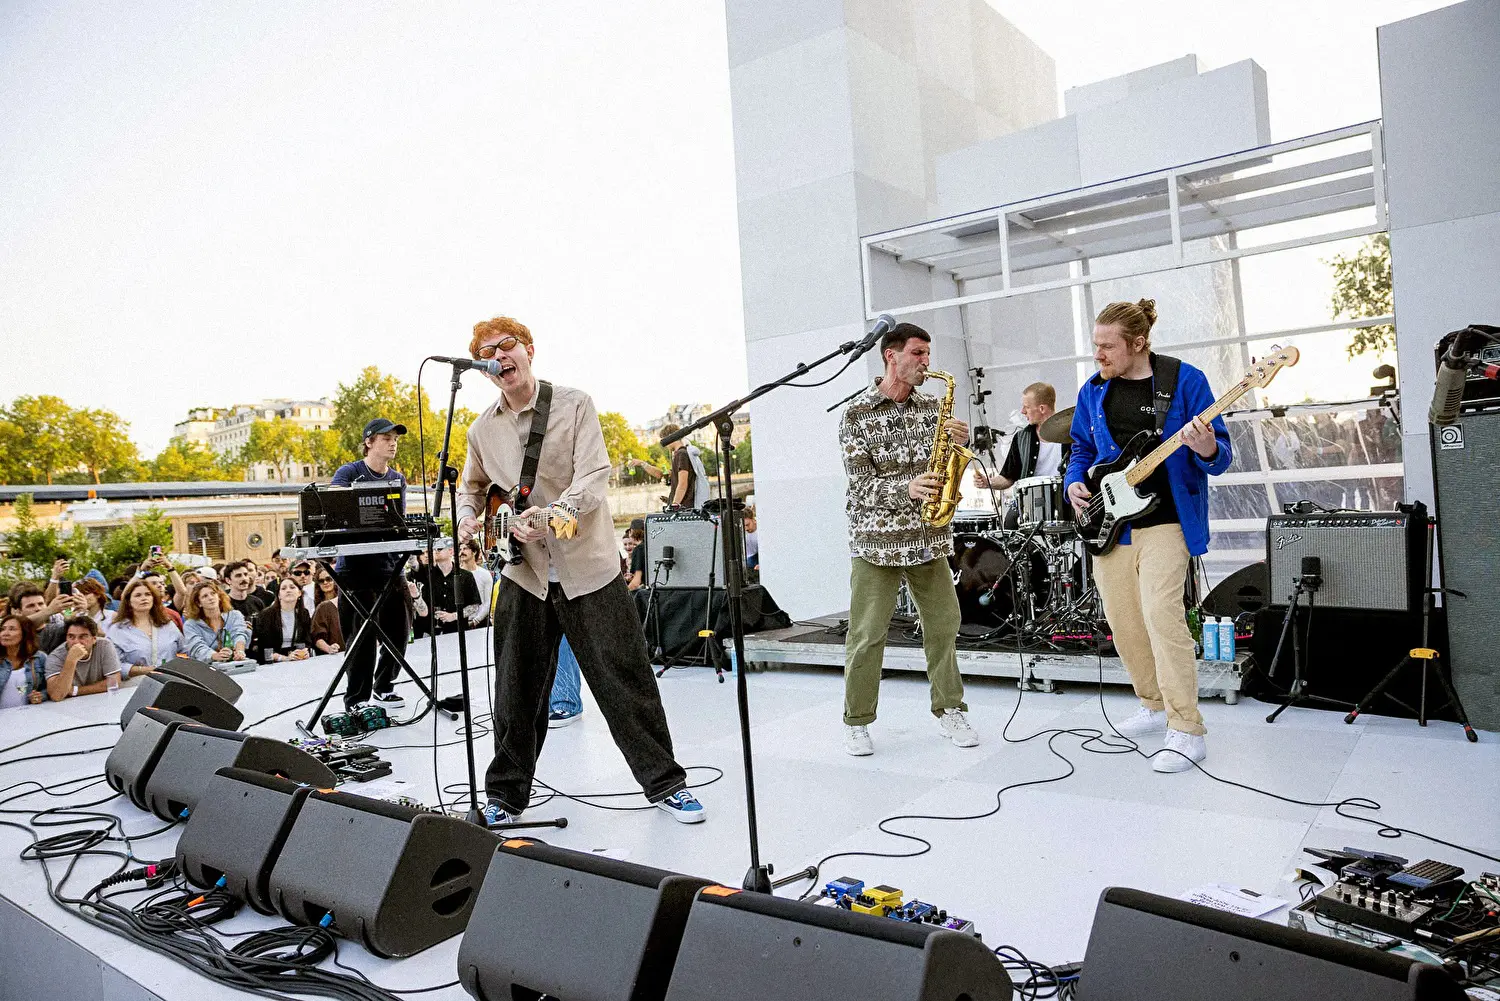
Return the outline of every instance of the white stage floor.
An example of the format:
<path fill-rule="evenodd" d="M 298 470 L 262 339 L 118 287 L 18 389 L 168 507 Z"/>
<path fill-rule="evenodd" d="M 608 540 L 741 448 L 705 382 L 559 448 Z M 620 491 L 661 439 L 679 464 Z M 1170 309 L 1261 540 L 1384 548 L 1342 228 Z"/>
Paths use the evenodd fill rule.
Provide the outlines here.
<path fill-rule="evenodd" d="M 1007 791 L 998 814 L 972 822 L 898 821 L 894 826 L 931 840 L 931 852 L 908 859 L 844 858 L 827 864 L 823 879 L 846 875 L 889 884 L 975 921 L 987 944 L 1010 944 L 1050 965 L 1083 958 L 1097 894 L 1111 884 L 1170 894 L 1218 881 L 1281 897 L 1296 896 L 1286 877 L 1306 847 L 1357 846 L 1462 865 L 1471 873 L 1500 870 L 1500 865 L 1417 838 L 1381 839 L 1374 826 L 1339 817 L 1333 809 L 1294 805 L 1214 782 L 1197 772 L 1161 776 L 1137 755 L 1101 755 L 1080 750 L 1081 737 L 1065 735 L 1052 742 L 1077 771 L 1062 782 Z M 1002 785 L 1063 775 L 1070 767 L 1048 751 L 1046 735 L 1014 745 L 1000 735 L 1019 695 L 1013 681 L 971 678 L 967 697 L 982 746 L 960 750 L 941 738 L 927 707 L 925 679 L 904 675 L 885 679 L 873 757 L 852 759 L 841 750 L 842 681 L 838 671 L 810 668 L 752 673 L 749 679 L 762 854 L 786 875 L 836 851 L 910 851 L 914 845 L 880 833 L 877 822 L 899 813 L 962 815 L 989 812 Z M 1363 795 L 1383 804 L 1377 819 L 1500 856 L 1500 735 L 1487 733 L 1470 745 L 1457 725 L 1364 716 L 1352 727 L 1331 711 L 1289 710 L 1274 726 L 1264 723 L 1267 705 L 1247 699 L 1235 706 L 1205 700 L 1210 772 L 1298 799 L 1326 801 Z M 723 769 L 723 779 L 697 790 L 710 815 L 704 825 L 681 826 L 659 811 L 615 812 L 555 799 L 522 819 L 568 816 L 568 828 L 533 833 L 565 848 L 604 849 L 633 861 L 739 885 L 748 861 L 734 679 L 718 685 L 711 669 L 672 670 L 660 683 L 681 763 Z M 0 896 L 100 959 L 47 970 L 0 942 L 0 996 L 132 999 L 238 996 L 168 961 L 89 925 L 49 901 L 38 864 L 15 860 L 26 836 L 0 827 L 0 851 L 8 858 Z M 582 720 L 548 735 L 537 778 L 567 793 L 633 791 L 632 780 L 587 689 Z M 0 755 L 0 787 L 101 773 L 106 752 L 12 764 L 19 756 L 112 745 L 119 729 L 101 727 L 44 739 Z M 324 657 L 305 665 L 276 665 L 239 678 L 247 722 L 321 694 L 336 662 Z M 1060 694 L 1026 693 L 1008 735 L 1020 739 L 1050 728 L 1103 728 L 1097 688 L 1076 683 Z M 117 718 L 125 697 L 100 695 L 0 713 L 0 746 L 71 725 Z M 386 987 L 410 989 L 455 980 L 456 938 L 409 960 L 382 961 L 345 942 L 340 957 Z M 369 737 L 422 800 L 436 801 L 431 719 Z M 465 781 L 462 746 L 440 747 L 437 766 L 444 786 Z M 132 833 L 154 830 L 160 824 L 119 798 L 110 804 Z M 6 808 L 52 806 L 101 798 L 103 785 L 64 800 L 35 796 Z M 1107 687 L 1103 704 L 1117 720 L 1134 709 L 1127 689 Z M 305 708 L 255 728 L 262 735 L 289 738 Z M 140 859 L 170 856 L 176 832 L 136 845 Z M 92 859 L 69 888 L 81 892 L 114 867 Z M 279 923 L 250 913 L 219 927 L 238 932 Z M 439 658 L 446 668 L 456 666 L 455 637 L 444 637 Z M 469 652 L 476 666 L 487 660 L 482 633 L 473 633 Z M 477 703 L 485 701 L 487 669 L 472 673 Z M 456 724 L 441 719 L 438 738 L 454 742 Z M 476 745 L 480 772 L 490 756 L 487 736 Z M 457 985 L 424 998 L 466 998 Z M 424 644 L 411 657 L 419 671 L 427 661 Z M 457 677 L 443 678 L 442 695 L 457 691 Z M 702 767 L 689 772 L 695 785 L 713 774 Z M 644 803 L 637 797 L 603 801 L 616 806 Z"/>

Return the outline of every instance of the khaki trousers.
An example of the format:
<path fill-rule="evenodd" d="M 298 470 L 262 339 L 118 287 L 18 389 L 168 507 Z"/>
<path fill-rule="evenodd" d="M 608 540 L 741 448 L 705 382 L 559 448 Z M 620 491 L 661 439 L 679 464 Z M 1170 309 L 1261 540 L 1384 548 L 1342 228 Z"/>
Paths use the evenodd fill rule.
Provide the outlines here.
<path fill-rule="evenodd" d="M 962 698 L 964 689 L 956 658 L 956 641 L 961 615 L 948 559 L 940 557 L 914 567 L 881 566 L 853 557 L 851 571 L 851 608 L 846 644 L 846 689 L 844 722 L 849 725 L 867 725 L 875 720 L 885 644 L 901 581 L 904 576 L 921 617 L 924 650 L 934 716 L 941 716 L 947 708 L 968 709 Z"/>
<path fill-rule="evenodd" d="M 1131 678 L 1135 693 L 1150 711 L 1167 711 L 1169 728 L 1200 736 L 1206 733 L 1197 705 L 1198 685 L 1194 642 L 1186 622 L 1183 591 L 1190 558 L 1179 524 L 1167 524 L 1132 530 L 1130 545 L 1117 545 L 1110 553 L 1093 561 L 1094 574 L 1117 651 Z"/>

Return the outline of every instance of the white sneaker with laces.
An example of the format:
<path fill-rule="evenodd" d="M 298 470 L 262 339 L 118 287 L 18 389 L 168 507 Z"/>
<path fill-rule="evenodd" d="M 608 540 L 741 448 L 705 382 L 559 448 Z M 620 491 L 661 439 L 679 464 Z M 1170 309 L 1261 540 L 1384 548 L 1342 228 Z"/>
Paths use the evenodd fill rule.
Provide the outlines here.
<path fill-rule="evenodd" d="M 1153 769 L 1157 772 L 1170 773 L 1191 770 L 1194 762 L 1201 762 L 1206 756 L 1206 742 L 1203 736 L 1190 734 L 1176 730 L 1168 730 L 1163 749 L 1153 756 Z"/>
<path fill-rule="evenodd" d="M 873 743 L 867 725 L 846 725 L 844 747 L 847 753 L 854 756 L 868 756 L 874 753 Z"/>
<path fill-rule="evenodd" d="M 1142 705 L 1136 713 L 1115 724 L 1115 729 L 1120 735 L 1131 738 L 1147 736 L 1167 730 L 1167 713 L 1163 710 L 1153 711 Z"/>
<path fill-rule="evenodd" d="M 939 719 L 939 725 L 943 735 L 951 739 L 954 744 L 959 747 L 973 747 L 979 745 L 979 737 L 968 721 L 964 711 L 957 708 L 948 708 Z"/>

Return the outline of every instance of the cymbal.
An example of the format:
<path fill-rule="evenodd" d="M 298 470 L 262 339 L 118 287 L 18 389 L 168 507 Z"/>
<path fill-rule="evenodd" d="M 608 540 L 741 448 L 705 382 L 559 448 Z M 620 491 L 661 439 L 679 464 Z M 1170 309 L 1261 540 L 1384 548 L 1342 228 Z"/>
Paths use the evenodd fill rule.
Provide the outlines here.
<path fill-rule="evenodd" d="M 1074 413 L 1075 407 L 1070 407 L 1064 410 L 1056 412 L 1041 423 L 1037 428 L 1038 437 L 1043 441 L 1058 444 L 1071 444 L 1071 425 Z"/>

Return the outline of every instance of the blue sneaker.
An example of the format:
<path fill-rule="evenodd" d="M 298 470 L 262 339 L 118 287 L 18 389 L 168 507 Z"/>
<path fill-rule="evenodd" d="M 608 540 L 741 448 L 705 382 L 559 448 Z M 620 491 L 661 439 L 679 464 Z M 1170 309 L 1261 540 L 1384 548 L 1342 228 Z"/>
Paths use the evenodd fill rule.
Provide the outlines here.
<path fill-rule="evenodd" d="M 578 720 L 582 714 L 582 709 L 575 713 L 571 713 L 561 710 L 552 710 L 549 712 L 548 723 L 549 729 L 564 727 L 570 725 Z"/>
<path fill-rule="evenodd" d="M 491 799 L 485 806 L 482 813 L 484 824 L 488 829 L 501 825 L 512 823 L 516 818 L 509 814 L 505 807 L 497 801 Z"/>
<path fill-rule="evenodd" d="M 705 812 L 703 807 L 689 790 L 684 789 L 655 804 L 669 814 L 680 823 L 701 823 L 705 818 Z"/>

